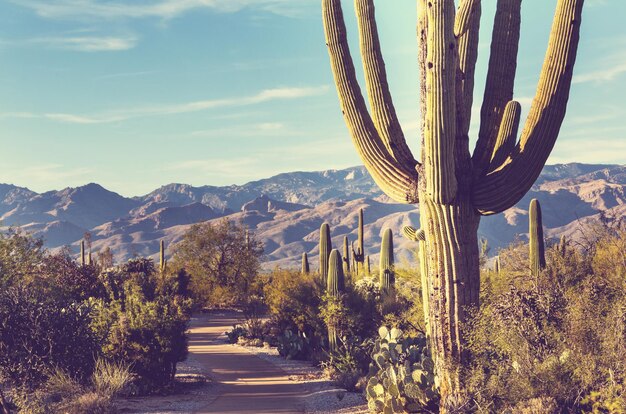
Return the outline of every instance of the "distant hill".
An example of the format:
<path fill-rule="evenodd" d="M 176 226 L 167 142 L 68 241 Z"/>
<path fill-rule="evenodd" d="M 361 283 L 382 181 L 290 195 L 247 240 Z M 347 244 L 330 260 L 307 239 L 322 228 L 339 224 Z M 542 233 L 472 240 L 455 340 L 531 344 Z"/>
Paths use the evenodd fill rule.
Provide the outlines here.
<path fill-rule="evenodd" d="M 286 173 L 242 185 L 193 187 L 185 184 L 168 184 L 143 196 L 125 198 L 96 184 L 38 194 L 25 188 L 0 183 L 0 219 L 3 225 L 19 226 L 44 239 L 47 247 L 54 249 L 70 244 L 77 253 L 80 239 L 86 231 L 91 232 L 94 252 L 110 246 L 118 260 L 125 260 L 134 255 L 156 256 L 161 238 L 171 247 L 180 240 L 189 227 L 196 223 L 226 218 L 239 221 L 255 230 L 265 246 L 265 266 L 298 266 L 302 252 L 308 252 L 315 264 L 319 226 L 325 221 L 331 224 L 334 245 L 339 246 L 346 234 L 353 241 L 356 237 L 357 212 L 362 207 L 365 212 L 366 251 L 371 255 L 372 264 L 376 263 L 382 229 L 389 227 L 394 231 L 396 252 L 402 260 L 411 260 L 415 245 L 400 237 L 401 226 L 419 223 L 419 211 L 416 206 L 391 203 L 380 191 L 364 168 L 360 166 L 341 170 Z M 546 166 L 530 192 L 514 207 L 499 215 L 482 218 L 478 236 L 487 238 L 494 251 L 527 233 L 527 209 L 530 199 L 537 198 L 541 201 L 547 237 L 558 238 L 562 233 L 577 238 L 583 229 L 602 215 L 614 220 L 623 220 L 626 209 L 626 166 L 571 163 Z"/>

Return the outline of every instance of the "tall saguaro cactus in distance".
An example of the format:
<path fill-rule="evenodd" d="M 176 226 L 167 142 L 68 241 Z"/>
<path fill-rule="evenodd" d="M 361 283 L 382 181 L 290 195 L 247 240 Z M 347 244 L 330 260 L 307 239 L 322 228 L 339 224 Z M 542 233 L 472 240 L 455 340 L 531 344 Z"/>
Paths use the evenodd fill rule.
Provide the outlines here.
<path fill-rule="evenodd" d="M 395 281 L 394 264 L 393 241 L 392 229 L 386 229 L 383 235 L 380 252 L 379 281 L 381 291 L 385 293 L 389 293 L 394 289 Z"/>
<path fill-rule="evenodd" d="M 165 245 L 163 240 L 161 240 L 160 243 L 160 248 L 159 257 L 160 261 L 159 266 L 160 272 L 162 273 L 166 272 L 167 262 L 165 258 Z"/>
<path fill-rule="evenodd" d="M 328 274 L 328 262 L 332 247 L 330 231 L 330 227 L 328 223 L 323 223 L 320 229 L 319 252 L 319 269 L 321 281 L 325 284 Z"/>
<path fill-rule="evenodd" d="M 343 264 L 343 268 L 344 274 L 349 274 L 351 269 L 350 268 L 350 259 L 349 244 L 349 240 L 347 236 L 344 236 L 343 247 L 343 258 L 342 256 Z"/>
<path fill-rule="evenodd" d="M 85 242 L 84 240 L 81 240 L 80 245 L 80 263 L 83 268 L 86 264 Z"/>
<path fill-rule="evenodd" d="M 355 264 L 354 272 L 358 275 L 359 271 L 359 263 L 362 271 L 364 270 L 364 262 L 365 258 L 364 247 L 364 224 L 363 211 L 362 207 L 359 211 L 358 223 L 357 234 L 357 246 L 355 249 L 353 243 L 352 248 L 352 253 L 354 258 Z"/>
<path fill-rule="evenodd" d="M 302 256 L 301 273 L 303 274 L 307 274 L 311 271 L 310 270 L 308 259 L 308 256 L 306 252 L 302 254 Z"/>
<path fill-rule="evenodd" d="M 469 131 L 481 10 L 481 0 L 460 0 L 458 11 L 453 0 L 418 0 L 418 64 L 420 71 L 421 155 L 419 163 L 408 149 L 393 103 L 389 88 L 377 30 L 373 0 L 355 0 L 365 78 L 371 113 L 361 91 L 350 52 L 340 0 L 321 0 L 326 42 L 343 115 L 358 153 L 378 186 L 395 201 L 420 204 L 420 223 L 425 235 L 431 332 L 430 339 L 441 384 L 442 413 L 452 409 L 453 402 L 464 399 L 460 371 L 467 357 L 462 339 L 467 307 L 478 306 L 479 290 L 479 261 L 477 231 L 480 217 L 501 212 L 517 203 L 536 180 L 554 145 L 565 114 L 579 37 L 583 0 L 558 0 L 546 55 L 535 97 L 518 141 L 516 140 L 521 107 L 513 99 L 514 83 L 520 27 L 521 0 L 498 0 L 492 36 L 491 50 L 477 143 L 472 154 L 469 148 Z"/>
<path fill-rule="evenodd" d="M 529 262 L 532 276 L 538 277 L 541 270 L 546 267 L 545 254 L 541 208 L 538 199 L 532 199 L 530 203 L 529 210 Z"/>

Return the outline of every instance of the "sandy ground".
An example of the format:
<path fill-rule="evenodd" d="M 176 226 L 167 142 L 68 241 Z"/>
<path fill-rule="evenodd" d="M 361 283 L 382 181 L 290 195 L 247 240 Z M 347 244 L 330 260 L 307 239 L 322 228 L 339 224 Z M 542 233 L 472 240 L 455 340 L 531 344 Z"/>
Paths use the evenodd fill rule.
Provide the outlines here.
<path fill-rule="evenodd" d="M 179 366 L 179 376 L 181 383 L 171 395 L 130 398 L 121 400 L 118 405 L 120 412 L 127 413 L 163 414 L 186 413 L 314 413 L 368 413 L 364 398 L 361 394 L 349 393 L 334 386 L 322 377 L 319 369 L 303 361 L 288 361 L 278 355 L 276 349 L 245 347 L 225 343 L 224 333 L 239 321 L 240 314 L 230 311 L 197 315 L 192 319 L 190 333 L 190 353 L 187 361 Z M 207 376 L 211 381 L 203 383 L 196 380 Z"/>

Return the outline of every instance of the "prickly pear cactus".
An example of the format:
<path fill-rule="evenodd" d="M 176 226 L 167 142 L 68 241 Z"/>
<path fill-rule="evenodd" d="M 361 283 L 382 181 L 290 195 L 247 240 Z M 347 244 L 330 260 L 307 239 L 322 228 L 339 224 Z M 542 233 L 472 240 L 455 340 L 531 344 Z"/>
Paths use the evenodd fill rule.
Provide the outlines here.
<path fill-rule="evenodd" d="M 423 336 L 415 338 L 405 338 L 401 330 L 394 328 L 390 330 L 382 326 L 379 330 L 379 337 L 374 346 L 366 390 L 366 395 L 370 411 L 378 413 L 418 413 L 437 410 L 439 400 L 438 385 L 438 379 L 434 372 L 434 362 L 427 347 L 427 339 Z"/>

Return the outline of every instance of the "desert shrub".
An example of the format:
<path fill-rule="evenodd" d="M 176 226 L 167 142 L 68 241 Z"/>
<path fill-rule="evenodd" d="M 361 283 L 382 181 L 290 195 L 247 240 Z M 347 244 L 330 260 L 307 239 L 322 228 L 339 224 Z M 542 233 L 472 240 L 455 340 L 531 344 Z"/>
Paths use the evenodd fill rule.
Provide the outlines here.
<path fill-rule="evenodd" d="M 97 338 L 90 328 L 91 319 L 89 306 L 46 294 L 40 291 L 21 287 L 13 287 L 0 291 L 0 376 L 14 386 L 27 390 L 33 390 L 45 382 L 55 369 L 62 369 L 77 378 L 87 378 L 93 370 L 94 362 L 99 350 Z"/>
<path fill-rule="evenodd" d="M 370 360 L 370 354 L 374 344 L 370 339 L 362 341 L 354 337 L 344 337 L 339 337 L 337 349 L 329 352 L 326 360 L 320 364 L 326 376 L 340 386 L 348 391 L 356 391 L 358 383 L 367 371 Z"/>
<path fill-rule="evenodd" d="M 95 266 L 91 265 L 81 266 L 71 257 L 67 251 L 63 251 L 59 253 L 45 256 L 42 261 L 42 265 L 37 274 L 37 278 L 39 281 L 38 289 L 44 290 L 50 294 L 55 294 L 76 301 L 83 301 L 91 297 L 104 297 L 105 293 L 105 289 L 99 278 L 99 271 Z"/>
<path fill-rule="evenodd" d="M 39 238 L 35 238 L 15 228 L 11 228 L 4 232 L 0 232 L 0 290 L 5 289 L 11 286 L 24 286 L 32 283 L 33 276 L 37 274 L 45 255 L 45 250 L 43 247 L 43 240 Z"/>
<path fill-rule="evenodd" d="M 323 289 L 318 276 L 313 274 L 302 274 L 296 271 L 277 269 L 267 275 L 267 282 L 264 286 L 264 295 L 270 318 L 269 325 L 273 336 L 277 338 L 284 337 L 285 331 L 305 334 L 311 349 L 320 349 L 326 338 L 326 329 L 323 321 L 319 314 Z"/>
<path fill-rule="evenodd" d="M 498 275 L 488 275 L 491 281 L 481 309 L 474 314 L 468 340 L 473 362 L 467 380 L 467 386 L 478 406 L 491 412 L 553 412 L 551 407 L 557 407 L 554 412 L 620 412 L 626 405 L 623 389 L 626 378 L 626 285 L 625 257 L 626 244 L 624 230 L 597 229 L 590 244 L 561 250 L 554 246 L 547 250 L 547 267 L 537 278 L 533 278 L 520 267 L 514 268 L 514 261 L 505 254 L 512 251 L 514 258 L 519 256 L 519 245 L 500 254 L 508 263 Z"/>
<path fill-rule="evenodd" d="M 247 338 L 248 334 L 247 330 L 242 326 L 240 325 L 235 325 L 231 331 L 226 332 L 227 338 L 228 338 L 228 342 L 232 344 L 238 343 L 240 337 Z"/>
<path fill-rule="evenodd" d="M 177 294 L 176 284 L 178 279 L 176 275 L 159 275 L 150 260 L 130 260 L 126 265 L 107 270 L 102 276 L 110 296 L 108 300 L 94 300 L 94 320 L 92 327 L 102 341 L 102 352 L 108 360 L 121 362 L 131 367 L 133 373 L 138 376 L 136 384 L 143 392 L 161 388 L 170 384 L 174 377 L 177 363 L 185 359 L 187 352 L 187 339 L 186 332 L 190 315 L 191 303 L 189 299 Z"/>

